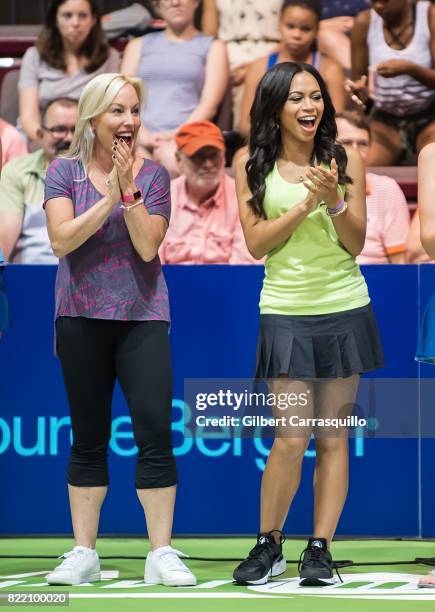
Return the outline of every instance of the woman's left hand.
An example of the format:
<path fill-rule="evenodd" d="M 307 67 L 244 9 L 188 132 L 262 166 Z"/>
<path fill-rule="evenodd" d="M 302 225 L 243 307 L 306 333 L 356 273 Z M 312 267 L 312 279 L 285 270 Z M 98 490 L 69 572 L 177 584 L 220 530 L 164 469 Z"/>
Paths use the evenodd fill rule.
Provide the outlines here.
<path fill-rule="evenodd" d="M 329 208 L 335 208 L 340 199 L 340 196 L 338 192 L 338 167 L 335 159 L 333 158 L 330 165 L 330 171 L 320 165 L 314 167 L 310 167 L 306 172 L 307 179 L 304 181 L 304 185 L 311 191 L 314 184 L 319 200 L 323 201 Z"/>
<path fill-rule="evenodd" d="M 405 60 L 396 59 L 392 59 L 387 61 L 379 63 L 376 68 L 377 73 L 381 76 L 385 78 L 390 78 L 401 75 L 405 74 L 412 75 L 413 68 L 415 67 L 415 63 Z"/>
<path fill-rule="evenodd" d="M 134 157 L 129 147 L 123 139 L 115 139 L 112 149 L 113 153 L 112 158 L 118 174 L 119 184 L 121 192 L 123 193 L 129 189 L 134 188 L 133 167 L 134 161 Z"/>

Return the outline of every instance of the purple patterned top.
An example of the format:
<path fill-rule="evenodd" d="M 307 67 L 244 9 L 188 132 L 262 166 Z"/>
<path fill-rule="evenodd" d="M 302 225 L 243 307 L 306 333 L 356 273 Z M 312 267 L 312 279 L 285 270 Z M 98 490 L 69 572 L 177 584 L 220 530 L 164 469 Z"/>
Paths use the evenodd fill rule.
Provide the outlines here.
<path fill-rule="evenodd" d="M 122 209 L 116 206 L 102 227 L 82 245 L 72 252 L 60 259 L 56 280 L 56 300 L 55 317 L 64 316 L 119 320 L 170 320 L 167 288 L 158 255 L 150 262 L 144 262 L 137 253 L 130 238 Z M 75 216 L 82 214 L 103 197 L 85 175 L 82 164 L 77 160 L 58 158 L 49 165 L 46 176 L 44 205 L 50 198 L 65 197 L 73 201 Z M 147 210 L 151 214 L 163 215 L 169 222 L 170 214 L 170 178 L 165 168 L 151 161 L 145 160 L 134 182 L 142 192 Z"/>

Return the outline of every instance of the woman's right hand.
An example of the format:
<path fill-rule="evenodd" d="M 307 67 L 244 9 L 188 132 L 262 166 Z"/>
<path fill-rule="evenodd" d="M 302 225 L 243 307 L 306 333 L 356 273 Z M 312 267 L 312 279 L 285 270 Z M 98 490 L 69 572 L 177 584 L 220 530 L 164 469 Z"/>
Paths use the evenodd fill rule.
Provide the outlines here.
<path fill-rule="evenodd" d="M 348 78 L 345 82 L 345 90 L 349 93 L 352 100 L 361 110 L 365 110 L 369 97 L 368 78 L 365 74 L 359 79 L 354 81 Z"/>
<path fill-rule="evenodd" d="M 320 203 L 321 199 L 318 193 L 319 187 L 310 182 L 306 181 L 303 186 L 306 186 L 308 190 L 308 194 L 303 202 L 304 208 L 307 214 L 307 215 L 315 211 L 318 207 Z"/>
<path fill-rule="evenodd" d="M 107 196 L 113 207 L 119 202 L 121 198 L 121 194 L 118 176 L 117 169 L 115 165 L 110 174 L 108 179 L 109 189 Z"/>

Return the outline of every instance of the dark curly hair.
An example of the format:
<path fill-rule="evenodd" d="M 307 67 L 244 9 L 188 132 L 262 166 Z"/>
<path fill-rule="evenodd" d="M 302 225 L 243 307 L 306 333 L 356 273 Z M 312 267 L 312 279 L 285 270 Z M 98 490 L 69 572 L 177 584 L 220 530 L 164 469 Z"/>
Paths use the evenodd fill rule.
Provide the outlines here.
<path fill-rule="evenodd" d="M 272 170 L 281 149 L 281 133 L 279 123 L 280 114 L 288 98 L 291 84 L 296 73 L 307 72 L 317 80 L 324 104 L 324 110 L 323 115 L 314 138 L 314 155 L 318 162 L 323 162 L 329 165 L 333 157 L 337 160 L 339 179 L 339 183 L 352 183 L 351 179 L 346 175 L 347 157 L 344 147 L 336 142 L 337 130 L 335 119 L 335 110 L 325 83 L 318 71 L 311 65 L 303 63 L 289 62 L 284 62 L 277 65 L 265 73 L 257 88 L 250 115 L 251 121 L 251 128 L 249 144 L 249 157 L 246 165 L 247 179 L 252 195 L 248 203 L 255 214 L 265 218 L 264 201 L 266 188 L 265 181 L 267 176 Z"/>
<path fill-rule="evenodd" d="M 42 60 L 52 67 L 64 71 L 66 70 L 66 64 L 64 54 L 64 46 L 62 38 L 57 26 L 57 15 L 59 7 L 67 0 L 52 0 L 48 8 L 43 28 L 36 42 L 36 47 Z M 95 19 L 95 23 L 79 51 L 79 55 L 86 57 L 88 62 L 85 68 L 87 73 L 91 73 L 97 70 L 109 58 L 109 45 L 101 26 L 101 14 L 99 6 L 96 0 L 86 0 L 89 5 L 92 15 Z"/>
<path fill-rule="evenodd" d="M 284 0 L 280 11 L 281 17 L 288 7 L 299 7 L 307 9 L 312 11 L 316 15 L 317 21 L 320 21 L 322 14 L 322 9 L 321 0 Z"/>

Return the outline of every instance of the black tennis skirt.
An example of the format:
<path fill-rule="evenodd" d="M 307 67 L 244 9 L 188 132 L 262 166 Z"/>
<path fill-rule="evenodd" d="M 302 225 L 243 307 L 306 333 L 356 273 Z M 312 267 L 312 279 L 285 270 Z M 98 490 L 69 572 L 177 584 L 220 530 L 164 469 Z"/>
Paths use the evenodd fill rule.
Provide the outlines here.
<path fill-rule="evenodd" d="M 378 328 L 371 304 L 362 307 L 337 313 L 321 315 L 293 315 L 261 314 L 255 373 L 255 378 L 275 378 L 282 374 L 295 379 L 307 379 L 347 377 L 384 367 L 384 356 Z"/>

